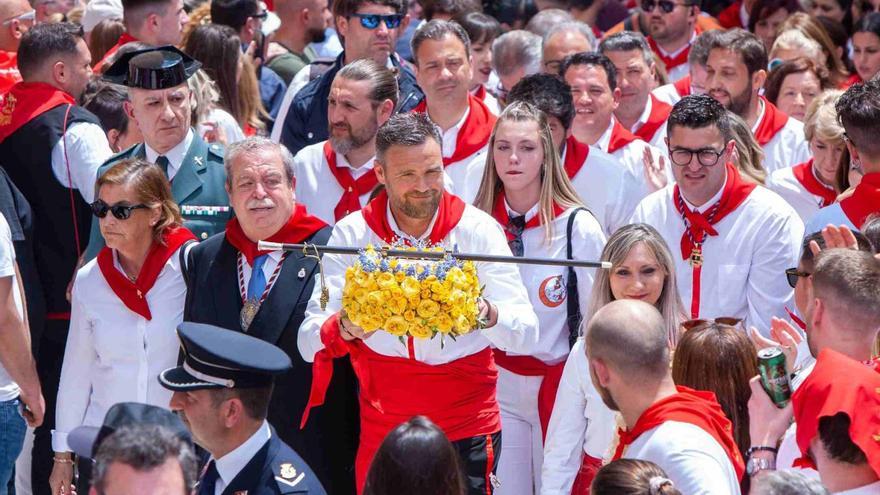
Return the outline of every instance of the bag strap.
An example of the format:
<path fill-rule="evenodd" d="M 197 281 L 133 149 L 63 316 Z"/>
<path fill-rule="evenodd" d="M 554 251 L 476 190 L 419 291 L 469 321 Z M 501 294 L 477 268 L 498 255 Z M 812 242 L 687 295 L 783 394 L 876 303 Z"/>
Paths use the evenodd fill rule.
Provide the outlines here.
<path fill-rule="evenodd" d="M 569 344 L 571 348 L 579 337 L 579 331 L 582 315 L 579 303 L 579 294 L 577 282 L 577 274 L 572 266 L 567 267 L 566 297 L 567 309 L 567 321 L 569 333 Z M 573 231 L 573 226 L 576 216 L 579 211 L 589 211 L 585 208 L 579 207 L 573 210 L 569 215 L 567 223 L 566 236 L 566 259 L 569 260 L 573 259 L 572 235 Z"/>

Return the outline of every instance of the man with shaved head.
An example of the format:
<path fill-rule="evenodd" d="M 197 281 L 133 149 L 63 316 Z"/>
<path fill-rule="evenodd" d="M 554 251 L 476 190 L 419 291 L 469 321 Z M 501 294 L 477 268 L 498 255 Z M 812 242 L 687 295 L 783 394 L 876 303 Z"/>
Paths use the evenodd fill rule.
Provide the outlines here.
<path fill-rule="evenodd" d="M 619 432 L 620 441 L 612 459 L 627 458 L 652 461 L 661 467 L 682 493 L 695 494 L 740 494 L 739 482 L 744 470 L 743 462 L 733 437 L 731 423 L 725 416 L 713 393 L 676 386 L 671 375 L 666 326 L 660 312 L 652 305 L 637 300 L 617 300 L 598 310 L 588 324 L 585 334 L 587 354 L 592 381 L 607 406 L 621 413 L 626 427 Z"/>
<path fill-rule="evenodd" d="M 22 37 L 34 23 L 34 10 L 27 0 L 4 0 L 0 5 L 0 94 L 7 92 L 13 85 L 22 79 L 17 66 L 17 51 Z"/>

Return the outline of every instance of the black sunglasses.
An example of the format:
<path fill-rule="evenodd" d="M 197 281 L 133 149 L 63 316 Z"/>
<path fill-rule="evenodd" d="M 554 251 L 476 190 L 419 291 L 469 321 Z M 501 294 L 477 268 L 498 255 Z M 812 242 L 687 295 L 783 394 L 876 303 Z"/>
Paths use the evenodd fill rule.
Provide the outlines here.
<path fill-rule="evenodd" d="M 362 14 L 356 13 L 351 16 L 359 18 L 361 26 L 367 29 L 372 30 L 378 28 L 380 21 L 385 23 L 386 28 L 390 29 L 394 29 L 400 26 L 404 15 L 396 14 L 385 15 L 375 14 Z"/>
<path fill-rule="evenodd" d="M 269 13 L 266 9 L 260 13 L 254 14 L 249 16 L 249 17 L 259 19 L 263 21 L 265 21 L 268 17 Z"/>
<path fill-rule="evenodd" d="M 792 288 L 795 288 L 799 278 L 802 277 L 806 278 L 812 274 L 797 270 L 797 268 L 790 268 L 785 270 L 786 277 L 789 284 Z"/>
<path fill-rule="evenodd" d="M 131 205 L 123 205 L 117 204 L 112 206 L 100 199 L 90 204 L 91 212 L 98 218 L 105 218 L 108 212 L 112 213 L 114 217 L 120 220 L 127 220 L 132 214 L 133 210 L 140 209 L 146 209 L 149 207 L 143 204 Z"/>
<path fill-rule="evenodd" d="M 643 0 L 641 3 L 641 8 L 644 12 L 648 13 L 653 11 L 655 7 L 659 7 L 663 13 L 670 13 L 674 10 L 676 6 L 683 6 L 688 7 L 694 5 L 693 3 L 678 3 L 668 0 L 660 0 L 656 2 L 649 0 Z"/>

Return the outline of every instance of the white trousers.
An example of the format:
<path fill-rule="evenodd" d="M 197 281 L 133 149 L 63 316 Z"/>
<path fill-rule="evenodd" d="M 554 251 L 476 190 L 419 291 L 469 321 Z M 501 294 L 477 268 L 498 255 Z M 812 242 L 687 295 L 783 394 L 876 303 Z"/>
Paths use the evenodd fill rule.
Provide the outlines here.
<path fill-rule="evenodd" d="M 497 398 L 500 406 L 502 426 L 502 445 L 497 476 L 502 485 L 495 491 L 496 495 L 532 495 L 540 492 L 541 473 L 543 458 L 543 446 L 542 433 L 538 410 L 538 393 L 543 377 L 539 376 L 524 376 L 510 372 L 499 366 L 499 374 L 497 390 Z"/>

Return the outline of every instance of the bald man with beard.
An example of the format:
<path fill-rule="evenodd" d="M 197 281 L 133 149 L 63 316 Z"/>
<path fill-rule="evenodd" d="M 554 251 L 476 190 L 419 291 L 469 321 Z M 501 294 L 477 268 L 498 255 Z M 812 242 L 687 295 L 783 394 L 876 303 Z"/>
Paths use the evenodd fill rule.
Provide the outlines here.
<path fill-rule="evenodd" d="M 27 0 L 4 0 L 0 5 L 0 94 L 6 93 L 14 84 L 22 80 L 17 63 L 17 52 L 21 39 L 34 23 L 34 11 Z"/>

